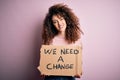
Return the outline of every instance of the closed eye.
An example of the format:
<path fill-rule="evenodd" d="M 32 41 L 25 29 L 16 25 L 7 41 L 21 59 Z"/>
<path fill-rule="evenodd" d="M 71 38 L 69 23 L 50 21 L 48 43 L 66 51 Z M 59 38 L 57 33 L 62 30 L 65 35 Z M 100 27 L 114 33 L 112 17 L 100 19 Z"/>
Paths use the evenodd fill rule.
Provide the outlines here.
<path fill-rule="evenodd" d="M 60 19 L 61 20 L 63 20 L 62 16 Z"/>
<path fill-rule="evenodd" d="M 57 23 L 57 21 L 53 21 L 53 24 Z"/>

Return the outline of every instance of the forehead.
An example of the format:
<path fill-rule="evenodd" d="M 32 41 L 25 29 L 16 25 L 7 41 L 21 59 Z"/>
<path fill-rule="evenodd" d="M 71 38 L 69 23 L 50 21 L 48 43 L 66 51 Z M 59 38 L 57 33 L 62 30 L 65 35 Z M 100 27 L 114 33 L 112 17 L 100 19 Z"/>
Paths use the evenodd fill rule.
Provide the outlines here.
<path fill-rule="evenodd" d="M 53 15 L 52 17 L 52 21 L 54 19 L 59 19 L 64 17 L 58 14 L 57 15 Z"/>

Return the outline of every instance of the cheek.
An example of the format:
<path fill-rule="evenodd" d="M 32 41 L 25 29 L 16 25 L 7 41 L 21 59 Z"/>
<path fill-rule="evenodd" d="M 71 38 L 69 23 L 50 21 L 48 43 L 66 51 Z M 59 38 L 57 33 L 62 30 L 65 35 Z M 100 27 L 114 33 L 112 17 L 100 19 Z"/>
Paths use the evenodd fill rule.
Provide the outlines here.
<path fill-rule="evenodd" d="M 54 24 L 54 26 L 57 30 L 58 29 L 58 25 L 56 24 Z"/>
<path fill-rule="evenodd" d="M 67 27 L 67 25 L 65 21 L 64 22 L 65 27 Z"/>

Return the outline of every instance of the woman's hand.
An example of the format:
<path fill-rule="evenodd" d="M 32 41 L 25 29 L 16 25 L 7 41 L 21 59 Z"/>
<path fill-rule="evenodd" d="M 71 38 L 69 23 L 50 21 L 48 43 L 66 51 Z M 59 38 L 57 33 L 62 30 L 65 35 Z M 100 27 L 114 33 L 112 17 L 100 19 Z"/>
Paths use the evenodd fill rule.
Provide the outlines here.
<path fill-rule="evenodd" d="M 44 80 L 46 75 L 42 74 L 40 76 L 40 80 Z"/>
<path fill-rule="evenodd" d="M 81 74 L 77 74 L 73 77 L 77 78 L 81 78 L 82 74 L 81 72 Z"/>

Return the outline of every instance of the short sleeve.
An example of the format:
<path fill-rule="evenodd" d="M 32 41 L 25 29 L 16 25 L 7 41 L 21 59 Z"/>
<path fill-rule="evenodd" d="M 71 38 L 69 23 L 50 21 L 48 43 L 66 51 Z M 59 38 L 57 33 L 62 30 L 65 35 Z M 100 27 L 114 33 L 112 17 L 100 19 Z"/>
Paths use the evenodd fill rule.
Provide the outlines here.
<path fill-rule="evenodd" d="M 82 41 L 83 40 L 79 39 L 75 42 L 75 45 L 77 45 L 81 47 L 82 47 Z"/>

